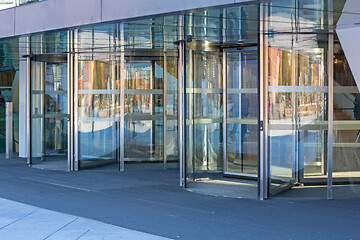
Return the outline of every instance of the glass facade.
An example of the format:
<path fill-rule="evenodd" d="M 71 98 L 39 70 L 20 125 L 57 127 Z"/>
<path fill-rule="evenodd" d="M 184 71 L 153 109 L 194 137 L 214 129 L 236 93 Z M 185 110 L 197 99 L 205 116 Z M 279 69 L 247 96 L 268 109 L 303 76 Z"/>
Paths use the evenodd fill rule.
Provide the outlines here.
<path fill-rule="evenodd" d="M 335 35 L 334 44 L 334 102 L 333 111 L 334 129 L 333 152 L 333 168 L 334 198 L 360 196 L 360 190 L 358 186 L 360 178 L 360 164 L 358 156 L 359 142 L 360 117 L 359 116 L 359 89 L 354 78 L 339 40 Z"/>
<path fill-rule="evenodd" d="M 13 150 L 18 152 L 19 144 L 19 78 L 19 39 L 10 39 L 8 40 L 0 40 L 0 153 L 5 153 L 6 137 L 6 102 L 13 102 Z"/>
<path fill-rule="evenodd" d="M 333 28 L 341 16 L 345 1 L 301 0 L 289 0 L 255 4 L 251 3 L 189 11 L 183 13 L 80 27 L 71 30 L 43 33 L 29 36 L 27 59 L 31 89 L 29 98 L 31 102 L 31 164 L 50 165 L 69 170 L 94 169 L 120 171 L 135 169 L 179 169 L 181 185 L 194 189 L 205 188 L 212 194 L 242 190 L 250 196 L 289 198 L 334 198 L 359 196 L 360 168 L 358 157 L 360 121 L 359 89 L 340 40 Z M 5 72 L 15 79 L 19 66 L 13 63 L 13 67 Z M 15 40 L 6 40 L 6 45 Z"/>

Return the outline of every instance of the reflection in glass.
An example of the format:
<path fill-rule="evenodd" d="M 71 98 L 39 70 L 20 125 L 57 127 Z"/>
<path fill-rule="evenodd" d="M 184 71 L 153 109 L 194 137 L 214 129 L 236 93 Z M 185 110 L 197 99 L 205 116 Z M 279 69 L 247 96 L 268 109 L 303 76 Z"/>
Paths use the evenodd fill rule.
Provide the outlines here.
<path fill-rule="evenodd" d="M 108 62 L 107 63 L 96 61 L 79 61 L 79 66 L 78 89 L 79 93 L 78 98 L 78 124 L 79 154 L 80 168 L 84 168 L 103 165 L 116 164 L 117 136 L 117 130 L 118 126 L 120 109 L 119 104 L 119 96 L 114 90 L 119 87 L 119 81 L 114 74 L 117 66 Z"/>
<path fill-rule="evenodd" d="M 163 65 L 164 63 L 162 59 L 158 60 L 138 60 L 135 58 L 128 58 L 125 65 L 125 82 L 126 86 L 125 99 L 125 159 L 134 160 L 161 161 L 163 157 L 163 108 L 164 110 L 163 101 Z"/>
<path fill-rule="evenodd" d="M 61 160 L 65 163 L 62 169 L 66 169 L 67 151 L 67 136 L 68 112 L 67 105 L 68 101 L 67 96 L 67 63 L 52 63 L 32 62 L 32 77 L 31 75 L 32 83 L 32 134 L 32 164 L 47 160 Z"/>
<path fill-rule="evenodd" d="M 335 35 L 334 48 L 334 127 L 333 150 L 333 198 L 356 197 L 360 197 L 360 95 L 359 90 L 348 62 L 341 45 L 336 36 Z"/>
<path fill-rule="evenodd" d="M 223 170 L 222 144 L 223 140 L 222 135 L 222 60 L 221 54 L 214 52 L 205 52 L 189 50 L 188 54 L 188 58 L 194 58 L 190 61 L 194 63 L 187 66 L 192 69 L 187 71 L 188 75 L 186 79 L 187 95 L 187 107 L 186 105 L 187 118 L 186 122 L 188 134 L 187 143 L 188 175 L 190 182 L 196 179 L 196 173 L 219 172 Z M 189 75 L 191 71 L 194 75 Z"/>
<path fill-rule="evenodd" d="M 278 40 L 269 42 L 270 46 L 267 50 L 269 58 L 268 83 L 269 145 L 269 154 L 271 183 L 270 187 L 271 194 L 275 195 L 292 187 L 296 190 L 294 194 L 306 191 L 307 186 L 315 183 L 327 186 L 327 150 L 326 146 L 327 140 L 327 81 L 325 77 L 326 67 L 327 49 L 318 43 L 315 36 L 296 35 L 297 42 L 295 43 L 291 40 L 295 35 L 280 34 L 273 36 Z M 319 187 L 317 197 L 326 197 L 326 188 Z M 308 48 L 309 44 L 315 48 Z M 306 187 L 301 187 L 304 183 Z"/>
<path fill-rule="evenodd" d="M 242 51 L 236 49 L 229 50 L 227 54 L 227 151 L 226 172 L 252 174 L 255 178 L 257 173 L 258 151 L 258 93 L 257 89 L 258 79 L 258 71 L 257 48 L 251 49 L 244 48 Z"/>

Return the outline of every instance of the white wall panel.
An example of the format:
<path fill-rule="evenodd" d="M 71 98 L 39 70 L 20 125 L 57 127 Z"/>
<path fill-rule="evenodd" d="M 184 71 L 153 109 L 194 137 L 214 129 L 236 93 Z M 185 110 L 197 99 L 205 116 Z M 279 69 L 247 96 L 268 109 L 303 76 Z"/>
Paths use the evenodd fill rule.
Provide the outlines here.
<path fill-rule="evenodd" d="M 214 6 L 228 4 L 233 4 L 236 2 L 233 0 L 155 0 L 157 1 L 143 0 L 120 1 L 118 0 L 103 0 L 103 21 L 108 21 L 115 20 L 121 18 L 130 18 L 158 14 L 179 11 L 206 7 L 210 6 Z"/>
<path fill-rule="evenodd" d="M 354 77 L 358 88 L 360 87 L 360 50 L 359 46 L 360 38 L 360 27 L 356 27 L 354 28 L 349 28 L 338 30 L 337 31 L 338 36 L 344 52 Z"/>
<path fill-rule="evenodd" d="M 80 25 L 98 22 L 101 22 L 101 0 L 45 0 L 45 1 L 28 4 L 15 8 L 16 12 L 15 23 L 15 35 L 19 35 L 31 33 L 51 30 L 70 27 Z M 1 31 L 0 36 L 1 38 Z"/>
<path fill-rule="evenodd" d="M 13 8 L 9 9 L 8 9 L 0 11 L 0 37 L 6 37 L 13 36 L 14 34 L 15 27 L 14 25 L 15 13 L 15 9 Z"/>

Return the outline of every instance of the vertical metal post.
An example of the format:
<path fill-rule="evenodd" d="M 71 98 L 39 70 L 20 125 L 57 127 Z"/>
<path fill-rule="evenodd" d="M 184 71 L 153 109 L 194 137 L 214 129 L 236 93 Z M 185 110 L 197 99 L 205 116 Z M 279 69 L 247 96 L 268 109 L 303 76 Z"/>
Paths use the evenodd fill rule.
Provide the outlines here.
<path fill-rule="evenodd" d="M 163 167 L 165 171 L 167 168 L 167 56 L 166 51 L 167 47 L 166 42 L 166 33 L 165 18 L 163 18 L 163 39 L 164 49 L 163 62 Z"/>
<path fill-rule="evenodd" d="M 150 143 L 149 150 L 150 154 L 149 156 L 150 160 L 154 155 L 155 139 L 154 135 L 155 133 L 154 125 L 155 126 L 154 120 L 151 120 L 150 127 Z M 154 80 L 155 80 L 154 76 L 155 72 L 154 65 L 155 64 L 153 60 L 150 60 L 150 82 L 149 86 L 152 91 L 154 88 Z M 155 111 L 154 106 L 154 95 L 152 94 L 150 94 L 149 105 L 150 111 L 150 115 L 153 116 Z"/>
<path fill-rule="evenodd" d="M 334 106 L 334 75 L 333 77 L 334 72 L 333 59 L 334 51 L 333 47 L 334 39 L 333 14 L 333 0 L 328 0 L 328 24 L 329 28 L 328 43 L 328 86 L 329 89 L 328 94 L 328 160 L 328 171 L 327 194 L 327 199 L 333 199 L 333 142 L 333 132 L 334 112 L 333 114 Z"/>
<path fill-rule="evenodd" d="M 46 91 L 45 86 L 46 76 L 47 62 L 41 62 L 40 65 L 40 78 L 42 91 L 41 98 L 41 103 L 39 107 L 41 110 L 42 121 L 41 126 L 42 137 L 41 140 L 41 161 L 45 161 L 46 159 L 46 147 L 45 143 L 46 139 L 46 115 L 47 117 L 45 102 Z M 44 34 L 41 34 L 40 39 L 40 53 L 42 54 L 46 53 L 43 51 L 45 50 L 44 41 Z M 37 81 L 34 78 L 33 81 Z"/>
<path fill-rule="evenodd" d="M 13 150 L 13 103 L 11 102 L 6 102 L 6 143 L 6 158 L 12 158 Z"/>
<path fill-rule="evenodd" d="M 31 60 L 30 55 L 31 53 L 30 36 L 26 37 L 26 53 L 27 51 L 26 66 L 27 69 L 26 74 L 26 98 L 27 96 L 26 109 L 27 112 L 26 117 L 26 128 L 27 134 L 26 132 L 27 138 L 27 164 L 30 166 L 32 163 L 32 153 L 31 132 L 31 83 Z"/>
<path fill-rule="evenodd" d="M 292 127 L 292 140 L 293 142 L 291 151 L 294 157 L 293 156 L 292 163 L 292 178 L 297 180 L 298 176 L 297 171 L 298 163 L 298 159 L 299 151 L 298 144 L 301 139 L 299 137 L 299 122 L 298 107 L 297 98 L 298 100 L 297 94 L 299 93 L 293 92 L 291 98 L 293 111 L 292 112 L 292 122 L 294 123 Z M 297 69 L 297 55 L 295 50 L 296 48 L 296 42 L 294 38 L 294 34 L 292 34 L 291 57 L 291 78 L 292 86 L 297 86 L 297 76 L 298 78 Z"/>
<path fill-rule="evenodd" d="M 125 117 L 124 119 L 125 113 L 125 49 L 124 28 L 124 22 L 120 23 L 120 47 L 121 51 L 120 66 L 120 115 L 120 171 L 124 171 L 125 170 L 125 166 L 124 162 L 125 162 L 124 156 L 125 146 L 125 137 L 124 133 L 125 129 L 125 121 L 124 123 Z"/>
<path fill-rule="evenodd" d="M 186 129 L 185 98 L 186 97 L 185 92 L 185 43 L 182 39 L 184 38 L 183 33 L 184 19 L 182 15 L 179 18 L 179 37 L 180 41 L 179 48 L 178 71 L 178 115 L 179 137 L 179 147 L 180 169 L 180 186 L 186 187 L 186 144 L 185 133 Z"/>
<path fill-rule="evenodd" d="M 188 62 L 185 63 L 188 65 L 188 71 L 184 77 L 185 84 L 184 87 L 187 91 L 185 96 L 186 96 L 188 101 L 186 106 L 184 111 L 188 114 L 185 119 L 189 119 L 189 122 L 184 123 L 188 129 L 187 131 L 188 133 L 186 140 L 187 140 L 186 147 L 186 152 L 187 156 L 186 157 L 187 165 L 189 168 L 189 178 L 195 179 L 195 159 L 194 155 L 197 154 L 196 150 L 194 147 L 194 114 L 195 110 L 194 101 L 194 89 L 195 85 L 194 80 L 195 76 L 194 75 L 195 70 L 194 57 L 194 51 L 189 49 L 187 56 Z M 184 50 L 186 45 L 184 41 Z M 187 81 L 188 86 L 185 86 Z M 187 105 L 189 109 L 186 109 Z M 185 64 L 184 67 L 185 70 Z M 190 169 L 191 165 L 191 171 Z"/>
<path fill-rule="evenodd" d="M 223 100 L 222 98 L 223 104 L 223 124 L 222 122 L 223 130 L 223 172 L 227 172 L 227 54 L 225 50 L 223 50 L 222 72 L 223 76 L 222 75 L 223 80 L 222 84 Z M 227 16 L 227 12 L 225 7 L 223 10 L 223 12 L 222 33 L 223 37 L 222 35 L 223 42 L 226 42 L 226 30 L 227 20 L 226 22 Z"/>
<path fill-rule="evenodd" d="M 267 30 L 267 8 L 266 3 L 261 3 L 259 11 L 260 16 L 259 27 L 259 57 L 258 61 L 259 69 L 259 103 L 260 107 L 259 118 L 259 153 L 258 176 L 258 180 L 259 198 L 263 200 L 267 199 L 269 195 L 268 188 L 269 190 L 269 167 L 268 165 L 269 161 L 267 152 L 268 136 L 268 112 L 267 85 L 267 63 L 268 65 L 267 46 L 266 35 L 264 34 Z"/>
<path fill-rule="evenodd" d="M 73 35 L 72 37 L 73 31 L 68 29 L 67 34 L 67 105 L 68 109 L 67 128 L 67 134 L 68 140 L 67 138 L 68 152 L 68 171 L 72 171 L 74 170 L 73 165 L 73 101 L 73 64 L 72 43 Z"/>
<path fill-rule="evenodd" d="M 78 85 L 79 71 L 78 50 L 78 29 L 73 30 L 73 48 L 74 52 L 73 57 L 73 115 L 72 119 L 73 123 L 73 135 L 74 133 L 73 142 L 74 150 L 73 155 L 74 155 L 73 159 L 74 163 L 74 171 L 78 171 L 79 169 L 79 142 L 78 121 Z"/>

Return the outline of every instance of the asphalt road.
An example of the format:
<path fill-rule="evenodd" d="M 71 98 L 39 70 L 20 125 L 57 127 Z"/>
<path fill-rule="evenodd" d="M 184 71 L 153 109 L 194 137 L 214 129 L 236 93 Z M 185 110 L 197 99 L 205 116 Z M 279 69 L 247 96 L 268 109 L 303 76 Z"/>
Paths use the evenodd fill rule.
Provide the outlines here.
<path fill-rule="evenodd" d="M 92 219 L 126 228 L 174 239 L 264 239 L 268 240 L 275 239 L 325 239 L 329 240 L 354 239 L 360 239 L 360 199 L 289 201 L 276 199 L 264 201 L 216 197 L 197 194 L 184 190 L 178 186 L 178 172 L 173 170 L 115 172 L 97 171 L 64 172 L 40 170 L 27 167 L 24 159 L 16 158 L 10 160 L 4 159 L 4 155 L 0 155 L 0 197 L 59 212 Z"/>

